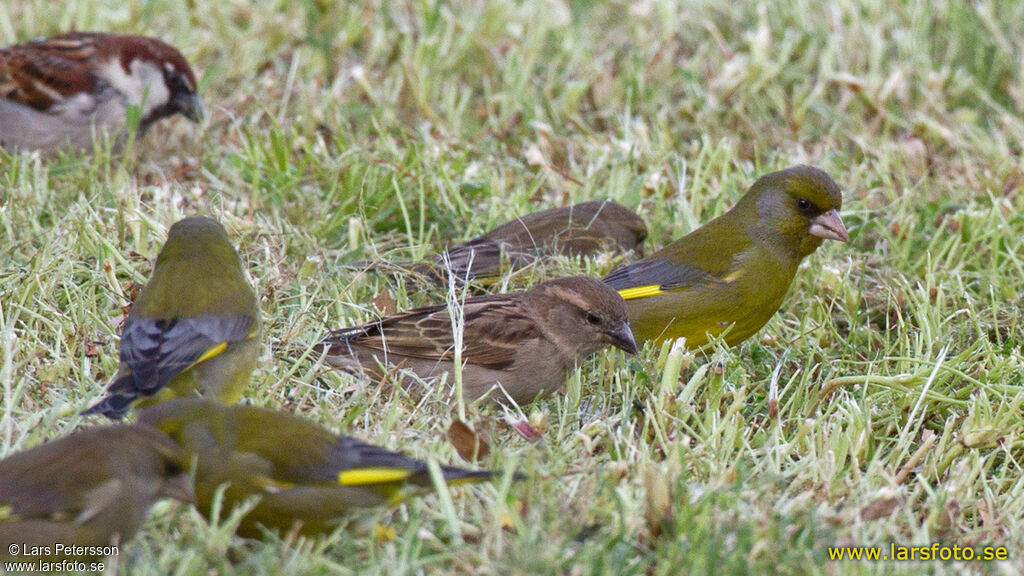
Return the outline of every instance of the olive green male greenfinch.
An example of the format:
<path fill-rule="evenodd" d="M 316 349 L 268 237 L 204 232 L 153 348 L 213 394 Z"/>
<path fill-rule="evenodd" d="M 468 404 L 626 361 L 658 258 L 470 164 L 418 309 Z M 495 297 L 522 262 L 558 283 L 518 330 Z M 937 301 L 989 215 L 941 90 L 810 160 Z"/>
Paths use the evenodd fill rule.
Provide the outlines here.
<path fill-rule="evenodd" d="M 243 271 L 241 261 L 222 226 L 210 217 L 190 217 L 173 224 L 158 257 L 151 277 L 131 307 L 120 343 L 120 369 L 108 389 L 108 396 L 85 412 L 102 414 L 118 420 L 134 405 L 149 405 L 174 397 L 204 395 L 228 403 L 237 402 L 248 384 L 259 353 L 260 313 L 256 297 Z"/>
<path fill-rule="evenodd" d="M 176 440 L 195 464 L 195 492 L 198 508 L 203 515 L 210 517 L 218 489 L 224 486 L 223 503 L 227 512 L 251 497 L 258 497 L 258 503 L 242 519 L 237 533 L 246 537 L 259 537 L 263 528 L 313 535 L 333 530 L 346 514 L 356 509 L 401 501 L 410 487 L 432 487 L 426 463 L 349 437 L 334 434 L 315 423 L 296 415 L 243 405 L 228 406 L 202 398 L 180 398 L 139 411 L 139 422 L 158 428 Z M 446 483 L 484 481 L 491 473 L 441 466 Z"/>
<path fill-rule="evenodd" d="M 736 345 L 757 332 L 779 308 L 802 260 L 816 250 L 824 240 L 849 241 L 849 235 L 840 217 L 842 198 L 839 187 L 824 171 L 810 166 L 799 166 L 761 176 L 732 209 L 646 258 L 617 270 L 603 279 L 605 283 L 618 291 L 626 302 L 631 326 L 638 341 L 659 342 L 684 336 L 688 347 L 697 347 L 722 334 L 727 345 Z"/>

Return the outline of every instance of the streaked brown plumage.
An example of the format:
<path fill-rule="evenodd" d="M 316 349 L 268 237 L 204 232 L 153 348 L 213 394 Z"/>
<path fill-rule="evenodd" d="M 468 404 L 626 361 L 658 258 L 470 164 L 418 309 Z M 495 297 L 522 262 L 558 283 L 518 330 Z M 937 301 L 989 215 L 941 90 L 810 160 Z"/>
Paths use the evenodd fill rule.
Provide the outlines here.
<path fill-rule="evenodd" d="M 608 200 L 597 200 L 532 213 L 505 223 L 482 235 L 451 247 L 427 263 L 414 265 L 411 270 L 435 282 L 447 284 L 449 266 L 456 279 L 461 280 L 494 276 L 500 273 L 503 260 L 513 267 L 518 268 L 528 265 L 539 257 L 555 254 L 574 256 L 586 256 L 605 251 L 623 253 L 640 250 L 647 233 L 646 225 L 640 217 L 626 207 Z"/>
<path fill-rule="evenodd" d="M 197 123 L 204 117 L 194 72 L 179 50 L 157 39 L 142 36 L 85 32 L 73 32 L 0 48 L 0 147 L 51 152 L 68 146 L 79 149 L 91 147 L 95 134 L 109 132 L 120 142 L 124 141 L 128 107 L 138 107 L 140 114 L 138 129 L 140 135 L 160 120 L 179 113 Z"/>
<path fill-rule="evenodd" d="M 578 276 L 557 279 L 542 283 L 528 291 L 468 298 L 463 303 L 463 388 L 466 399 L 475 400 L 499 385 L 516 403 L 531 402 L 538 394 L 555 392 L 561 389 L 570 370 L 591 355 L 611 345 L 633 354 L 636 350 L 623 301 L 614 291 L 592 278 Z M 396 314 L 360 326 L 336 331 L 317 346 L 326 353 L 327 363 L 352 371 L 363 370 L 377 377 L 383 376 L 381 364 L 399 365 L 426 379 L 453 372 L 454 336 L 448 306 L 434 305 Z M 502 400 L 504 393 L 495 391 L 491 397 Z"/>
<path fill-rule="evenodd" d="M 77 554 L 60 554 L 54 547 L 56 543 L 98 547 L 126 543 L 143 522 L 150 507 L 157 500 L 168 497 L 186 501 L 193 501 L 183 451 L 167 436 L 155 429 L 140 425 L 116 425 L 89 428 L 10 456 L 0 462 L 0 559 L 32 561 L 22 555 L 8 556 L 11 542 L 26 546 L 49 547 L 53 553 L 37 559 L 50 561 L 62 557 L 77 557 Z"/>

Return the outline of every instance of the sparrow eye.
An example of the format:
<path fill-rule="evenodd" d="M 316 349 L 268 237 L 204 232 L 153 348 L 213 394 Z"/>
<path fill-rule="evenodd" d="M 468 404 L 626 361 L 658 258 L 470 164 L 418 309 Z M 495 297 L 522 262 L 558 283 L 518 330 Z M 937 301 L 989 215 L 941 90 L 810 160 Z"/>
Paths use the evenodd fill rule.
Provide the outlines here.
<path fill-rule="evenodd" d="M 593 312 L 589 311 L 586 314 L 586 320 L 588 324 L 593 325 L 598 325 L 601 323 L 601 319 L 599 315 Z"/>
<path fill-rule="evenodd" d="M 811 208 L 811 203 L 807 199 L 801 198 L 797 200 L 798 209 L 802 212 L 809 212 Z"/>
<path fill-rule="evenodd" d="M 185 92 L 189 92 L 189 89 L 182 75 L 181 75 L 176 72 L 173 72 L 166 75 L 166 80 L 168 87 L 172 93 Z"/>

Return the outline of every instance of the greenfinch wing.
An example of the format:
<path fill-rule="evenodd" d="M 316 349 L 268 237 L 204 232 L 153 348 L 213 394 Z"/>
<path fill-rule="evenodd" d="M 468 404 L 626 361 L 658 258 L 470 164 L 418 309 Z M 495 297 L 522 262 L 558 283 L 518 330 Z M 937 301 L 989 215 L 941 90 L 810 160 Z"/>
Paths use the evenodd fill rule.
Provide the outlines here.
<path fill-rule="evenodd" d="M 170 319 L 135 319 L 126 326 L 121 342 L 121 359 L 131 370 L 134 388 L 144 395 L 163 387 L 173 378 L 191 366 L 218 354 L 229 344 L 239 342 L 251 337 L 254 319 L 249 315 L 227 316 L 202 315 L 190 318 Z"/>
<path fill-rule="evenodd" d="M 651 258 L 616 270 L 603 279 L 604 283 L 622 293 L 629 290 L 650 287 L 657 292 L 686 289 L 719 281 L 715 276 L 701 269 L 683 263 L 673 263 L 661 258 Z M 622 296 L 628 300 L 629 292 Z M 641 297 L 644 295 L 635 295 L 634 297 Z"/>

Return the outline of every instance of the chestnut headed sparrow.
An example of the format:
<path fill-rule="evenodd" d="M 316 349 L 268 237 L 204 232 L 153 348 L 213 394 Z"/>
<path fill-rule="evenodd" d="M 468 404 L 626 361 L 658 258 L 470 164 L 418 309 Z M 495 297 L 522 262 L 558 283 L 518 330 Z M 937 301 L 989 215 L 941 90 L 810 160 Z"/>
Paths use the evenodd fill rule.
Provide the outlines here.
<path fill-rule="evenodd" d="M 108 132 L 121 143 L 126 135 L 126 115 L 129 107 L 137 107 L 141 114 L 138 131 L 141 136 L 157 121 L 178 113 L 195 122 L 201 121 L 203 113 L 195 76 L 190 66 L 177 49 L 157 39 L 142 36 L 83 32 L 72 32 L 0 49 L 0 147 L 51 152 L 68 146 L 78 149 L 90 148 L 97 133 Z"/>

